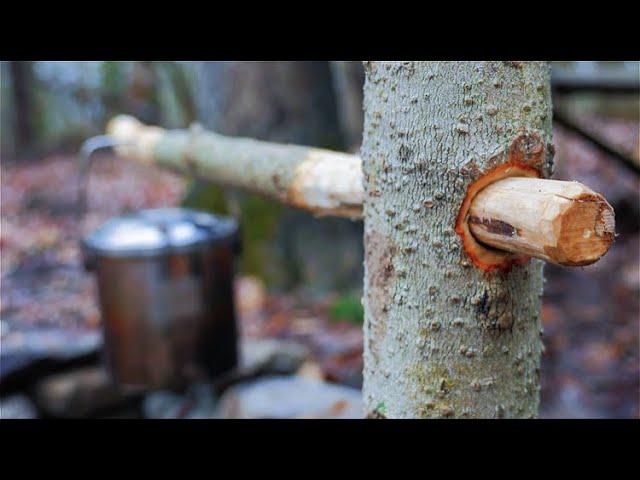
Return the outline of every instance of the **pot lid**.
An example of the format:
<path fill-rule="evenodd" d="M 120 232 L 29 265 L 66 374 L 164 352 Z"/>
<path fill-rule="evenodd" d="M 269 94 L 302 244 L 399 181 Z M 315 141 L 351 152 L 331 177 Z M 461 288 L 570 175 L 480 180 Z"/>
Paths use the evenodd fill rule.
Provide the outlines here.
<path fill-rule="evenodd" d="M 229 217 L 223 217 L 188 209 L 176 208 L 160 208 L 140 211 L 132 214 L 114 218 L 106 222 L 85 238 L 83 242 L 84 247 L 97 254 L 109 256 L 144 256 L 192 249 L 196 246 L 233 240 L 237 233 L 237 222 Z"/>

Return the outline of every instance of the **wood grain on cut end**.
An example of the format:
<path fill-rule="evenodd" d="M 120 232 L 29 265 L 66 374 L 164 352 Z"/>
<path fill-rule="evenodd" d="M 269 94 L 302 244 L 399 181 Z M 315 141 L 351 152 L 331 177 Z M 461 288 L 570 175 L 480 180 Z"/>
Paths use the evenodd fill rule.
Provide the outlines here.
<path fill-rule="evenodd" d="M 615 225 L 613 208 L 598 194 L 586 194 L 581 197 L 573 200 L 570 207 L 561 215 L 559 238 L 556 247 L 546 247 L 548 256 L 561 265 L 574 266 L 588 265 L 597 261 L 608 251 L 615 237 Z"/>
<path fill-rule="evenodd" d="M 581 266 L 594 263 L 608 251 L 615 237 L 615 225 L 613 209 L 603 197 L 580 183 L 541 179 L 512 177 L 498 181 L 487 186 L 474 197 L 467 220 L 471 233 L 482 244 L 505 251 L 527 255 L 565 266 Z"/>

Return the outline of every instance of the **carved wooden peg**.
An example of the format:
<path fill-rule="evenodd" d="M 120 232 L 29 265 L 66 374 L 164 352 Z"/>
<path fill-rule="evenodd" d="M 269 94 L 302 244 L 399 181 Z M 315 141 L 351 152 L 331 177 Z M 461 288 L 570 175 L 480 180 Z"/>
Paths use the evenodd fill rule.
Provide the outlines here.
<path fill-rule="evenodd" d="M 509 177 L 494 182 L 483 188 L 472 199 L 466 218 L 470 233 L 483 246 L 514 254 L 535 257 L 553 263 L 566 266 L 584 266 L 595 262 L 607 252 L 615 238 L 615 224 L 613 207 L 599 194 L 577 182 L 521 177 Z M 482 259 L 482 252 L 475 252 Z"/>

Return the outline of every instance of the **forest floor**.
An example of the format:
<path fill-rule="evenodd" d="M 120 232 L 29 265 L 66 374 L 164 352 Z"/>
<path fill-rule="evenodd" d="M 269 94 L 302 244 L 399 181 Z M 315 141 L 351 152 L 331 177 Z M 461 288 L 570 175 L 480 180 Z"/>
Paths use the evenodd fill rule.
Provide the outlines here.
<path fill-rule="evenodd" d="M 640 223 L 638 207 L 638 180 L 609 158 L 573 134 L 557 129 L 555 133 L 557 178 L 578 180 L 604 194 L 616 208 L 618 239 L 609 253 L 595 265 L 577 269 L 547 266 L 542 315 L 545 351 L 542 362 L 542 417 L 640 417 L 640 317 Z M 77 241 L 81 232 L 86 233 L 112 216 L 136 209 L 178 205 L 185 191 L 185 180 L 170 173 L 128 162 L 109 155 L 97 155 L 90 178 L 87 213 L 80 226 L 75 215 L 77 188 L 73 156 L 55 156 L 28 163 L 3 163 L 1 167 L 1 219 L 0 246 L 2 251 L 0 297 L 1 337 L 4 344 L 28 332 L 55 329 L 73 332 L 99 332 L 101 322 L 93 276 L 84 270 Z M 329 313 L 332 297 L 321 301 L 298 298 L 295 294 L 268 294 L 260 281 L 252 277 L 239 277 L 236 284 L 240 330 L 245 337 L 290 339 L 306 345 L 311 351 L 311 364 L 306 367 L 328 381 L 361 387 L 362 333 L 360 325 L 332 320 Z M 590 124 L 614 143 L 623 144 L 638 140 L 638 122 L 610 121 L 594 118 Z"/>

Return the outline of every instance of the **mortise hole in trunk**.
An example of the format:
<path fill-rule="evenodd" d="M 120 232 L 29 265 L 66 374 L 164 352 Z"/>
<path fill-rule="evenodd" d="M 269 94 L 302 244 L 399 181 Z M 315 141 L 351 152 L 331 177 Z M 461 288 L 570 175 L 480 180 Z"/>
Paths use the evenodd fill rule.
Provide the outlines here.
<path fill-rule="evenodd" d="M 510 177 L 529 177 L 540 178 L 540 172 L 536 169 L 521 162 L 512 161 L 500 165 L 488 171 L 468 186 L 466 195 L 460 208 L 456 221 L 455 231 L 461 237 L 464 250 L 470 258 L 475 266 L 487 272 L 510 269 L 513 265 L 526 263 L 531 258 L 525 255 L 516 254 L 496 249 L 478 241 L 472 233 L 469 227 L 469 217 L 468 213 L 473 200 L 480 191 L 494 182 Z"/>

